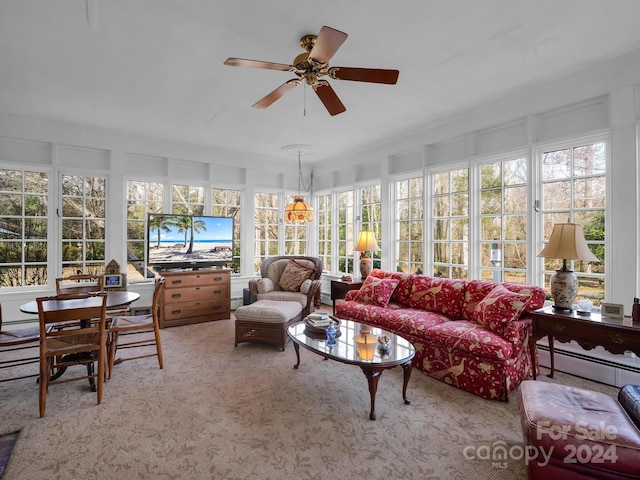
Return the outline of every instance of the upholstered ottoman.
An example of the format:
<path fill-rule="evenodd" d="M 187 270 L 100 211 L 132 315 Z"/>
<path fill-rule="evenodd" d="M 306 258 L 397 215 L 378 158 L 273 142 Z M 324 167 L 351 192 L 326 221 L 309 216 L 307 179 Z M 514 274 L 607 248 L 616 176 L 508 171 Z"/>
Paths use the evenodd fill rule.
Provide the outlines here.
<path fill-rule="evenodd" d="M 257 342 L 273 344 L 280 347 L 284 351 L 288 339 L 287 328 L 291 324 L 301 320 L 302 305 L 298 302 L 290 301 L 259 300 L 252 304 L 239 307 L 235 312 L 235 346 L 243 342 Z"/>
<path fill-rule="evenodd" d="M 523 436 L 528 456 L 528 479 L 640 479 L 640 431 L 627 411 L 625 403 L 637 406 L 638 398 L 633 401 L 629 401 L 636 393 L 631 386 L 622 387 L 618 400 L 598 392 L 539 381 L 525 380 L 520 386 L 518 401 Z"/>

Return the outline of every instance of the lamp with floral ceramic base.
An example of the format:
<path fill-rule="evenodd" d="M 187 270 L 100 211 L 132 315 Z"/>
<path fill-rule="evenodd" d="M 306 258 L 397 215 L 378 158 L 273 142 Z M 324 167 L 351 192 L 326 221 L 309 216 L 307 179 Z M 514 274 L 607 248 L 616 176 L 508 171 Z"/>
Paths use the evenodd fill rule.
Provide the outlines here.
<path fill-rule="evenodd" d="M 367 254 L 368 251 L 379 251 L 380 249 L 377 243 L 374 232 L 369 230 L 361 230 L 359 233 L 356 245 L 353 250 L 361 252 L 360 257 L 360 267 L 361 277 L 364 281 L 370 273 L 373 267 L 373 261 Z"/>
<path fill-rule="evenodd" d="M 568 268 L 567 261 L 572 260 L 595 262 L 600 261 L 590 250 L 584 237 L 583 225 L 574 223 L 560 223 L 554 225 L 552 233 L 548 243 L 538 255 L 540 257 L 564 260 L 561 268 L 556 270 L 550 280 L 551 295 L 554 301 L 553 309 L 562 310 L 572 310 L 572 306 L 578 290 L 578 279 L 573 270 Z"/>

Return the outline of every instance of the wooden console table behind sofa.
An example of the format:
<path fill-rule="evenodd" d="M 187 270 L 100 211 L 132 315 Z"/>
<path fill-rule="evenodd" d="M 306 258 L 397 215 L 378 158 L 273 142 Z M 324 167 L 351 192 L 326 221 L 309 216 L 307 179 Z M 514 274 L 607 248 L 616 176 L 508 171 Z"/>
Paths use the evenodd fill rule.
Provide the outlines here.
<path fill-rule="evenodd" d="M 628 350 L 640 356 L 640 323 L 631 323 L 631 319 L 625 319 L 602 316 L 598 313 L 594 312 L 587 316 L 578 314 L 574 311 L 556 311 L 551 307 L 544 307 L 531 312 L 532 326 L 533 332 L 529 339 L 529 347 L 532 360 L 536 358 L 536 342 L 546 336 L 548 337 L 551 368 L 549 377 L 553 378 L 554 372 L 554 340 L 565 342 L 576 341 L 583 349 L 590 350 L 599 346 L 614 354 L 622 354 Z M 535 380 L 536 369 L 534 367 L 533 371 Z"/>

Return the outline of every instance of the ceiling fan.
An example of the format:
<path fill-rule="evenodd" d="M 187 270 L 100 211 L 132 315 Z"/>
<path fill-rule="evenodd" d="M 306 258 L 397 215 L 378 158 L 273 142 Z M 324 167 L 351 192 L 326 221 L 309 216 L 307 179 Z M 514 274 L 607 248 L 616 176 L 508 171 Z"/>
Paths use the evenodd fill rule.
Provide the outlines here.
<path fill-rule="evenodd" d="M 346 108 L 328 82 L 319 78 L 328 75 L 331 79 L 387 84 L 396 84 L 399 74 L 398 70 L 345 67 L 329 67 L 329 61 L 347 38 L 348 34 L 323 25 L 318 35 L 306 35 L 301 38 L 300 45 L 305 51 L 295 58 L 292 65 L 229 57 L 224 63 L 225 65 L 266 69 L 293 72 L 299 77 L 289 80 L 254 104 L 254 108 L 265 109 L 304 81 L 314 90 L 328 111 L 332 116 L 342 113 Z"/>

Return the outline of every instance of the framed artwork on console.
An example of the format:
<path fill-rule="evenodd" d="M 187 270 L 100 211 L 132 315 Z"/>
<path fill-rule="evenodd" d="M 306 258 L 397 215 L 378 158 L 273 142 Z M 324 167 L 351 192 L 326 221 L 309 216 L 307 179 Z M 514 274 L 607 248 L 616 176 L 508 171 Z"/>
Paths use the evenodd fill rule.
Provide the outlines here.
<path fill-rule="evenodd" d="M 107 290 L 109 288 L 122 287 L 123 285 L 123 275 L 121 274 L 105 274 L 104 277 L 104 286 Z"/>

